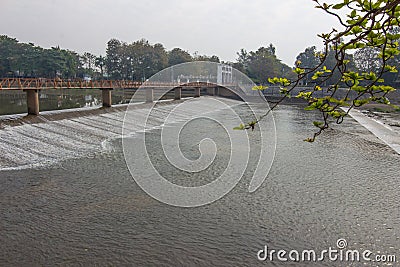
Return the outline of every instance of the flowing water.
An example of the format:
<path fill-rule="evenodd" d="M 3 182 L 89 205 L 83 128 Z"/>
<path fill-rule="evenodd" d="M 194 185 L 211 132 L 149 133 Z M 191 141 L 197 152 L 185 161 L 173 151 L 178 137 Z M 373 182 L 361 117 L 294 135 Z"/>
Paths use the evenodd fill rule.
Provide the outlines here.
<path fill-rule="evenodd" d="M 126 165 L 121 144 L 121 129 L 124 113 L 118 112 L 10 127 L 0 130 L 0 266 L 115 266 L 310 266 L 378 266 L 372 263 L 293 262 L 259 261 L 256 253 L 267 245 L 272 249 L 299 250 L 314 249 L 318 251 L 336 246 L 336 240 L 345 238 L 350 249 L 368 249 L 375 253 L 395 255 L 400 258 L 399 164 L 400 156 L 384 145 L 351 119 L 327 132 L 312 144 L 301 141 L 314 131 L 310 123 L 317 116 L 296 106 L 282 106 L 274 112 L 278 140 L 275 160 L 266 180 L 256 192 L 248 193 L 248 186 L 254 166 L 250 166 L 237 186 L 228 194 L 214 203 L 196 208 L 179 208 L 160 203 L 143 192 L 133 180 Z M 188 157 L 192 156 L 193 140 L 208 133 L 218 145 L 218 154 L 213 164 L 202 173 L 187 177 L 167 164 L 159 145 L 161 129 L 157 127 L 174 105 L 167 104 L 158 106 L 146 133 L 150 141 L 148 148 L 161 172 L 177 183 L 204 184 L 224 170 L 229 158 L 227 136 L 209 121 L 198 119 L 186 127 L 180 142 Z M 235 101 L 229 100 L 236 112 L 245 116 L 249 109 Z M 200 111 L 188 110 L 177 120 L 187 118 Z M 202 113 L 211 108 L 199 100 Z M 145 112 L 139 108 L 136 116 L 144 116 Z M 252 145 L 257 146 L 256 128 Z"/>

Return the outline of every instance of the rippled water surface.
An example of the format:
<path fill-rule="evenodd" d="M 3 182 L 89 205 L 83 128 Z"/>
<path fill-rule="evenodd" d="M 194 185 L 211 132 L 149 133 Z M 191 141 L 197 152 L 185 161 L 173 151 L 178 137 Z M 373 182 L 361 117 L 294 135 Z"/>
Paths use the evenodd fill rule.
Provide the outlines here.
<path fill-rule="evenodd" d="M 255 193 L 247 192 L 253 167 L 249 166 L 244 176 L 234 190 L 218 201 L 200 208 L 181 208 L 169 206 L 152 199 L 135 184 L 126 166 L 117 129 L 120 116 L 107 114 L 96 118 L 79 118 L 63 123 L 28 125 L 43 135 L 37 136 L 37 145 L 51 143 L 42 151 L 32 148 L 27 153 L 33 160 L 63 149 L 68 157 L 70 151 L 78 151 L 82 156 L 64 158 L 57 156 L 53 164 L 44 166 L 0 171 L 0 266 L 110 265 L 153 266 L 309 266 L 310 263 L 259 262 L 256 253 L 266 245 L 272 249 L 299 250 L 310 249 L 321 250 L 336 246 L 338 238 L 345 238 L 352 249 L 368 249 L 376 253 L 396 254 L 400 259 L 400 202 L 399 191 L 400 157 L 373 137 L 367 131 L 350 119 L 326 133 L 314 144 L 302 142 L 314 130 L 310 124 L 315 116 L 295 106 L 283 106 L 274 112 L 278 141 L 275 160 L 266 180 Z M 187 157 L 196 156 L 192 141 L 209 133 L 218 145 L 219 152 L 215 162 L 201 174 L 186 176 L 168 165 L 162 156 L 158 142 L 161 129 L 154 129 L 147 133 L 150 143 L 149 148 L 162 172 L 176 183 L 197 185 L 209 182 L 220 173 L 227 164 L 229 143 L 225 134 L 208 120 L 194 120 L 182 133 L 183 152 Z M 16 128 L 8 128 L 6 137 L 0 143 L 4 149 L 9 149 L 15 137 L 22 140 L 24 132 Z M 3 165 L 12 164 L 21 156 L 20 152 L 3 150 Z M 314 266 L 347 266 L 351 263 L 318 262 Z M 237 112 L 246 115 L 246 107 L 236 105 Z M 256 130 L 253 134 L 253 147 L 258 142 Z M 77 148 L 67 147 L 67 143 L 75 144 Z M 23 166 L 28 160 L 20 160 Z"/>

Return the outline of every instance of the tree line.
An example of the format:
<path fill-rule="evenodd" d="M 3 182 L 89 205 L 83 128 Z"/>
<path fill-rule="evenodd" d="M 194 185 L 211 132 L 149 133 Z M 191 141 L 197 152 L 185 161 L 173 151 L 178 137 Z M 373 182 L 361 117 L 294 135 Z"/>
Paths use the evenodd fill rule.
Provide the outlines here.
<path fill-rule="evenodd" d="M 265 47 L 261 47 L 254 51 L 247 51 L 243 48 L 237 53 L 237 62 L 222 62 L 217 55 L 209 56 L 196 53 L 192 54 L 180 48 L 175 48 L 169 51 L 160 43 L 152 44 L 143 39 L 128 44 L 115 38 L 108 41 L 106 47 L 106 54 L 97 56 L 87 51 L 81 55 L 76 52 L 55 47 L 48 49 L 37 46 L 32 43 L 21 43 L 17 39 L 2 35 L 0 39 L 0 77 L 7 77 L 82 78 L 89 77 L 93 79 L 121 79 L 141 81 L 148 78 L 167 67 L 182 63 L 194 61 L 209 61 L 228 64 L 248 75 L 256 84 L 269 84 L 268 78 L 275 77 L 284 77 L 291 80 L 297 76 L 293 69 L 298 67 L 311 69 L 319 64 L 321 54 L 315 46 L 309 47 L 299 54 L 294 63 L 294 68 L 281 62 L 276 55 L 276 48 L 271 44 Z M 358 49 L 354 53 L 346 55 L 349 62 L 348 66 L 354 70 L 366 72 L 377 70 L 382 64 L 377 51 L 367 47 Z M 384 77 L 387 84 L 398 85 L 400 81 L 397 73 L 389 73 Z M 333 51 L 326 56 L 325 66 L 331 70 L 336 61 Z M 323 82 L 327 84 L 336 83 L 341 77 L 339 73 L 333 73 L 329 79 Z M 313 84 L 315 80 L 311 74 L 303 78 L 301 82 L 305 86 Z M 400 56 L 396 56 L 391 63 L 396 66 L 400 66 Z"/>
<path fill-rule="evenodd" d="M 331 69 L 332 73 L 326 79 L 322 77 L 318 79 L 315 75 L 315 72 L 307 73 L 301 80 L 302 85 L 311 86 L 318 84 L 325 86 L 336 84 L 341 84 L 345 87 L 347 87 L 343 79 L 343 75 L 337 67 L 337 61 L 338 61 L 335 48 L 331 46 L 328 47 L 326 52 L 318 51 L 315 45 L 307 48 L 297 56 L 295 64 L 297 68 L 305 70 L 310 70 L 320 65 L 322 57 L 324 61 L 323 67 L 316 71 L 324 72 Z M 386 64 L 393 66 L 397 69 L 400 69 L 400 55 L 395 55 L 385 62 L 380 54 L 379 49 L 372 47 L 365 46 L 354 50 L 352 53 L 346 53 L 341 60 L 346 62 L 347 70 L 350 71 L 360 73 L 376 73 Z M 391 71 L 382 73 L 382 80 L 384 80 L 386 85 L 397 87 L 400 85 L 400 77 L 398 72 L 389 72 Z M 400 28 L 397 27 L 392 30 L 392 34 L 400 37 Z M 361 81 L 362 85 L 366 81 Z"/>
<path fill-rule="evenodd" d="M 83 74 L 84 70 L 81 63 L 81 57 L 75 52 L 68 50 L 61 49 L 58 47 L 53 47 L 50 49 L 46 49 L 36 46 L 32 43 L 21 43 L 17 40 L 4 35 L 0 36 L 0 77 L 45 77 L 52 78 L 57 76 L 70 77 L 77 77 Z"/>
<path fill-rule="evenodd" d="M 53 78 L 57 77 L 66 78 L 82 78 L 89 77 L 93 79 L 117 79 L 140 80 L 146 79 L 165 68 L 176 64 L 193 61 L 207 61 L 220 62 L 220 59 L 214 55 L 212 56 L 200 55 L 196 53 L 192 55 L 185 51 L 179 48 L 175 48 L 168 52 L 162 44 L 150 44 L 147 40 L 143 39 L 137 41 L 129 44 L 116 39 L 112 39 L 108 41 L 106 49 L 106 55 L 101 55 L 97 56 L 89 52 L 79 54 L 74 51 L 63 49 L 57 46 L 47 49 L 37 46 L 32 43 L 21 43 L 17 39 L 4 35 L 0 35 L 0 77 L 34 77 Z"/>
<path fill-rule="evenodd" d="M 53 78 L 57 77 L 68 78 L 79 78 L 90 77 L 94 79 L 121 79 L 141 81 L 170 66 L 182 63 L 196 61 L 208 61 L 229 64 L 245 73 L 257 83 L 266 83 L 268 75 L 278 75 L 293 76 L 291 68 L 279 60 L 275 54 L 275 48 L 272 44 L 267 47 L 261 47 L 256 51 L 247 51 L 243 49 L 239 52 L 237 62 L 222 62 L 217 55 L 207 56 L 196 53 L 192 54 L 180 48 L 175 48 L 169 51 L 160 43 L 150 44 L 148 40 L 143 39 L 130 43 L 123 42 L 117 39 L 112 39 L 107 42 L 106 49 L 106 54 L 97 56 L 87 51 L 81 55 L 73 51 L 54 47 L 47 49 L 42 48 L 31 43 L 22 43 L 14 38 L 3 35 L 0 39 L 0 77 L 38 77 Z"/>

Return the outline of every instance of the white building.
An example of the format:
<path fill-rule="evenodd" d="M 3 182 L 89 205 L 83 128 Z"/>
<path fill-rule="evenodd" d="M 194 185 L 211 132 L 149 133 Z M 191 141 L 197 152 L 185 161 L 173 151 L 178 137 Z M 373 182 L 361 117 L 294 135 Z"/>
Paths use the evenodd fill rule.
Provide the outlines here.
<path fill-rule="evenodd" d="M 230 84 L 233 82 L 232 71 L 232 67 L 228 65 L 222 64 L 218 64 L 217 77 L 217 83 L 220 84 Z"/>

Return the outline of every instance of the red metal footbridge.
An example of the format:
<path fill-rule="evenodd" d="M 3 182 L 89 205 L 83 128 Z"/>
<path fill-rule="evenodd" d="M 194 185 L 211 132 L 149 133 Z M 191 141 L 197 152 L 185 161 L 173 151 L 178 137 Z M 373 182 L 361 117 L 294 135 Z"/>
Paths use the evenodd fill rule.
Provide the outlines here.
<path fill-rule="evenodd" d="M 215 94 L 215 89 L 219 87 L 215 83 L 203 82 L 176 83 L 172 82 L 168 83 L 152 82 L 142 82 L 126 80 L 93 80 L 87 81 L 80 79 L 63 79 L 57 78 L 53 79 L 41 78 L 0 78 L 0 90 L 24 90 L 27 94 L 27 100 L 28 114 L 33 115 L 39 115 L 39 98 L 38 93 L 40 90 L 53 89 L 97 89 L 102 91 L 102 101 L 103 107 L 111 107 L 111 91 L 114 89 L 137 89 L 141 87 L 146 89 L 145 102 L 153 102 L 153 89 L 174 88 L 175 92 L 175 99 L 177 100 L 181 99 L 181 88 L 194 89 L 194 97 L 199 97 L 201 88 L 213 89 L 213 94 Z"/>

